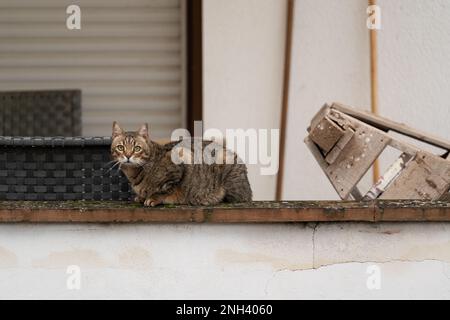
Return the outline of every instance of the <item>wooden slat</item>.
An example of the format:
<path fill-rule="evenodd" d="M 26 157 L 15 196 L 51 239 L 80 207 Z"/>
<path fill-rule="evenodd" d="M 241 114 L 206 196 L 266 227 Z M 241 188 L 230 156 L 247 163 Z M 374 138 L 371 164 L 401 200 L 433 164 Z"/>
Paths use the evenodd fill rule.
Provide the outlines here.
<path fill-rule="evenodd" d="M 128 7 L 126 8 L 112 7 L 101 8 L 97 7 L 92 7 L 88 8 L 82 7 L 82 24 L 100 22 L 107 22 L 114 21 L 118 23 L 133 21 L 134 22 L 175 22 L 179 21 L 180 12 L 180 8 L 156 8 Z M 13 8 L 6 7 L 0 10 L 0 22 L 16 22 L 33 23 L 64 22 L 64 18 L 68 16 L 63 8 Z"/>
<path fill-rule="evenodd" d="M 239 204 L 234 205 L 230 204 L 211 207 L 191 207 L 187 206 L 146 208 L 140 205 L 123 202 L 110 202 L 106 201 L 98 202 L 75 202 L 71 201 L 61 202 L 27 202 L 1 201 L 0 206 L 0 222 L 4 223 L 19 222 L 40 222 L 44 223 L 53 222 L 73 222 L 77 223 L 84 222 L 96 223 L 129 222 L 202 223 L 273 223 L 296 222 L 347 222 L 355 221 L 374 222 L 389 221 L 393 222 L 424 221 L 450 221 L 450 202 L 400 201 L 349 202 L 341 201 L 308 201 L 276 202 L 255 202 L 247 205 Z"/>
<path fill-rule="evenodd" d="M 349 107 L 339 103 L 333 103 L 332 107 L 342 112 L 347 114 L 387 132 L 387 131 L 391 130 L 402 134 L 428 143 L 437 147 L 444 148 L 442 149 L 450 150 L 450 141 L 431 135 L 415 129 L 403 124 L 395 122 L 389 119 L 381 117 L 365 111 Z"/>
<path fill-rule="evenodd" d="M 169 80 L 173 81 L 181 79 L 180 68 L 174 67 L 116 67 L 112 68 L 108 67 L 78 67 L 52 68 L 36 67 L 31 69 L 22 67 L 20 68 L 0 68 L 0 81 L 16 82 L 29 81 L 34 81 L 38 82 L 47 81 L 83 81 L 107 79 L 110 81 L 115 80 L 119 81 L 130 80 L 139 80 L 143 81 L 160 80 Z"/>
<path fill-rule="evenodd" d="M 8 53 L 15 52 L 37 52 L 52 53 L 56 52 L 71 53 L 106 52 L 110 53 L 117 52 L 140 52 L 144 51 L 155 52 L 179 52 L 181 48 L 180 38 L 148 37 L 138 37 L 134 36 L 128 37 L 102 38 L 85 38 L 79 36 L 68 38 L 63 37 L 47 38 L 14 38 L 0 37 L 0 52 L 4 52 Z"/>
<path fill-rule="evenodd" d="M 69 38 L 76 37 L 109 37 L 113 38 L 118 37 L 152 37 L 180 37 L 180 28 L 179 23 L 135 23 L 121 24 L 120 27 L 112 22 L 108 23 L 92 23 L 81 27 L 81 30 L 69 30 L 64 23 L 29 24 L 19 23 L 6 23 L 0 22 L 0 37 L 10 37 L 14 38 L 27 37 L 38 37 L 42 38 L 61 37 L 65 37 Z"/>
<path fill-rule="evenodd" d="M 144 121 L 151 125 L 153 136 L 169 136 L 172 130 L 182 126 L 183 98 L 184 60 L 184 12 L 181 0 L 23 0 L 1 0 L 0 5 L 0 90 L 81 89 L 83 94 L 83 135 L 94 135 L 105 136 L 111 133 L 112 120 L 121 120 L 121 124 L 127 128 L 135 128 Z M 81 9 L 81 30 L 68 30 L 66 26 L 66 6 L 77 3 Z"/>
<path fill-rule="evenodd" d="M 120 125 L 125 128 L 132 130 L 134 130 L 140 126 L 138 125 L 144 122 L 148 122 L 151 127 L 151 135 L 152 139 L 157 138 L 165 138 L 170 137 L 173 130 L 174 124 L 165 124 L 155 123 L 151 121 L 151 118 L 143 118 L 138 122 L 132 122 L 125 120 L 120 120 Z M 83 129 L 83 135 L 88 136 L 111 136 L 111 122 L 104 121 L 102 122 L 84 124 Z"/>
<path fill-rule="evenodd" d="M 17 52 L 9 53 L 0 53 L 0 67 L 14 68 L 27 67 L 69 67 L 160 67 L 176 67 L 180 65 L 180 60 L 179 53 L 173 52 L 158 52 L 154 53 L 138 52 L 114 52 L 106 54 L 100 52 L 78 53 L 80 52 L 70 53 L 63 52 L 55 53 L 29 53 L 21 53 Z"/>
<path fill-rule="evenodd" d="M 355 132 L 352 138 L 348 142 L 336 158 L 333 163 L 326 168 L 326 173 L 342 200 L 343 199 L 348 199 L 353 189 L 363 177 L 365 173 L 369 170 L 375 160 L 390 142 L 390 138 L 379 130 L 365 126 L 365 125 L 357 120 L 352 120 Z"/>
<path fill-rule="evenodd" d="M 85 106 L 83 110 L 85 111 L 90 110 L 94 110 L 103 112 L 108 111 L 123 111 L 126 105 L 126 110 L 134 111 L 138 110 L 143 111 L 166 111 L 170 112 L 175 111 L 181 112 L 179 102 L 179 95 L 169 96 L 146 96 L 148 97 L 126 95 L 115 97 L 104 96 L 86 95 L 83 99 Z"/>
<path fill-rule="evenodd" d="M 87 110 L 83 111 L 83 123 L 86 125 L 90 125 L 101 124 L 105 123 L 109 126 L 113 125 L 110 119 L 115 119 L 120 122 L 120 119 L 124 119 L 126 122 L 138 124 L 142 122 L 149 121 L 153 124 L 165 125 L 174 127 L 181 126 L 180 119 L 176 116 L 181 111 L 177 110 L 170 112 L 156 112 L 149 110 L 145 112 L 139 111 L 131 111 L 127 109 L 123 110 L 108 111 L 108 116 L 109 117 L 105 118 L 104 112 L 100 111 Z"/>
<path fill-rule="evenodd" d="M 310 134 L 310 138 L 327 154 L 335 145 L 344 134 L 345 131 L 334 122 L 325 116 L 320 120 L 316 126 L 311 128 Z"/>
<path fill-rule="evenodd" d="M 101 0 L 61 0 L 57 1 L 51 0 L 2 0 L 0 3 L 0 8 L 65 8 L 69 5 L 76 4 L 80 6 L 80 8 L 100 7 L 107 8 L 114 7 L 121 8 L 132 7 L 146 7 L 150 8 L 171 7 L 179 7 L 180 0 L 112 0 L 105 1 Z"/>
<path fill-rule="evenodd" d="M 355 131 L 351 128 L 347 128 L 344 134 L 339 140 L 333 148 L 327 155 L 325 159 L 325 161 L 329 164 L 335 163 L 334 162 L 345 147 L 350 141 L 353 137 L 355 133 Z"/>
<path fill-rule="evenodd" d="M 35 82 L 28 81 L 16 82 L 0 81 L 0 88 L 5 91 L 10 90 L 36 90 L 52 88 L 52 89 L 83 88 L 83 97 L 90 96 L 100 96 L 98 95 L 114 97 L 127 95 L 140 96 L 151 96 L 152 98 L 165 97 L 170 97 L 179 96 L 180 92 L 180 87 L 179 82 L 175 81 L 118 81 L 102 80 L 73 81 L 66 81 L 62 82 L 54 81 L 33 81 Z"/>
<path fill-rule="evenodd" d="M 438 200 L 442 194 L 449 190 L 450 186 L 450 162 L 446 160 L 424 152 L 418 152 L 415 157 L 406 167 L 383 194 L 381 194 L 380 199 L 419 199 Z"/>

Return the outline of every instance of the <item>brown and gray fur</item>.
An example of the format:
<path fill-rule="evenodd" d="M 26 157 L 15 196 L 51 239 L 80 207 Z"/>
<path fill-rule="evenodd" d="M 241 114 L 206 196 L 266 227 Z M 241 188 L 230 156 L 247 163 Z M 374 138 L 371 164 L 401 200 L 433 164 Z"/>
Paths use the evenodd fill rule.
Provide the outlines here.
<path fill-rule="evenodd" d="M 127 177 L 136 195 L 135 201 L 141 202 L 148 207 L 163 204 L 213 205 L 223 201 L 228 202 L 248 202 L 252 200 L 252 191 L 247 176 L 247 169 L 244 163 L 222 164 L 175 164 L 171 158 L 172 149 L 180 142 L 172 142 L 162 145 L 150 140 L 148 127 L 145 123 L 137 132 L 126 132 L 114 121 L 113 127 L 111 151 L 112 157 L 119 164 L 121 169 Z M 234 154 L 234 160 L 238 157 Z"/>

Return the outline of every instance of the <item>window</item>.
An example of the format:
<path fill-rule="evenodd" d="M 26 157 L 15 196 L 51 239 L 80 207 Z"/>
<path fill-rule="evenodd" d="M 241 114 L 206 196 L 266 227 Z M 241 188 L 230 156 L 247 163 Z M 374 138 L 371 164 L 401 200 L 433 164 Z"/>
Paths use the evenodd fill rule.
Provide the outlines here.
<path fill-rule="evenodd" d="M 108 0 L 92 0 L 76 1 L 81 10 L 81 30 L 69 30 L 66 26 L 66 8 L 74 1 L 48 0 L 41 1 L 27 0 L 23 1 L 7 0 L 0 3 L 1 24 L 5 24 L 0 30 L 0 90 L 82 89 L 82 131 L 85 136 L 110 136 L 112 120 L 118 120 L 126 128 L 133 129 L 145 120 L 150 123 L 153 137 L 169 137 L 173 129 L 186 126 L 187 48 L 186 0 L 132 0 L 128 1 Z"/>

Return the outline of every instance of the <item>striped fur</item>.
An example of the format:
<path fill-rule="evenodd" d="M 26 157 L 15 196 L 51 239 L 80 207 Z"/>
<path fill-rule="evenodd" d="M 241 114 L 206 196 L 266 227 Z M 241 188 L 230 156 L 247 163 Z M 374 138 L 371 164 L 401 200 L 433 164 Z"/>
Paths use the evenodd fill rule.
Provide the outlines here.
<path fill-rule="evenodd" d="M 136 195 L 136 201 L 142 202 L 146 205 L 151 206 L 163 204 L 213 205 L 223 201 L 232 202 L 249 202 L 252 198 L 252 191 L 247 176 L 247 169 L 245 164 L 184 164 L 175 164 L 171 158 L 171 151 L 179 142 L 172 142 L 161 145 L 149 139 L 148 125 L 143 125 L 137 132 L 126 132 L 114 121 L 112 138 L 111 153 L 114 160 L 120 163 L 120 168 L 127 177 Z"/>

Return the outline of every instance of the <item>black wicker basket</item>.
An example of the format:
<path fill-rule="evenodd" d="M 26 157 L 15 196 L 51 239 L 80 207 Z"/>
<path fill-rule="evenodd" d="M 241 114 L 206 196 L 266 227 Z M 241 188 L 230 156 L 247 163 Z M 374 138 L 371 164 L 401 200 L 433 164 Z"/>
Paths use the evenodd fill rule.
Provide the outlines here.
<path fill-rule="evenodd" d="M 110 146 L 111 142 L 110 137 L 8 137 L 0 136 L 0 200 L 129 200 L 131 196 L 131 190 L 127 179 L 117 167 L 111 169 Z"/>
<path fill-rule="evenodd" d="M 38 90 L 36 91 L 16 91 L 0 92 L 0 136 L 65 136 L 69 137 L 82 135 L 81 116 L 81 90 Z"/>

